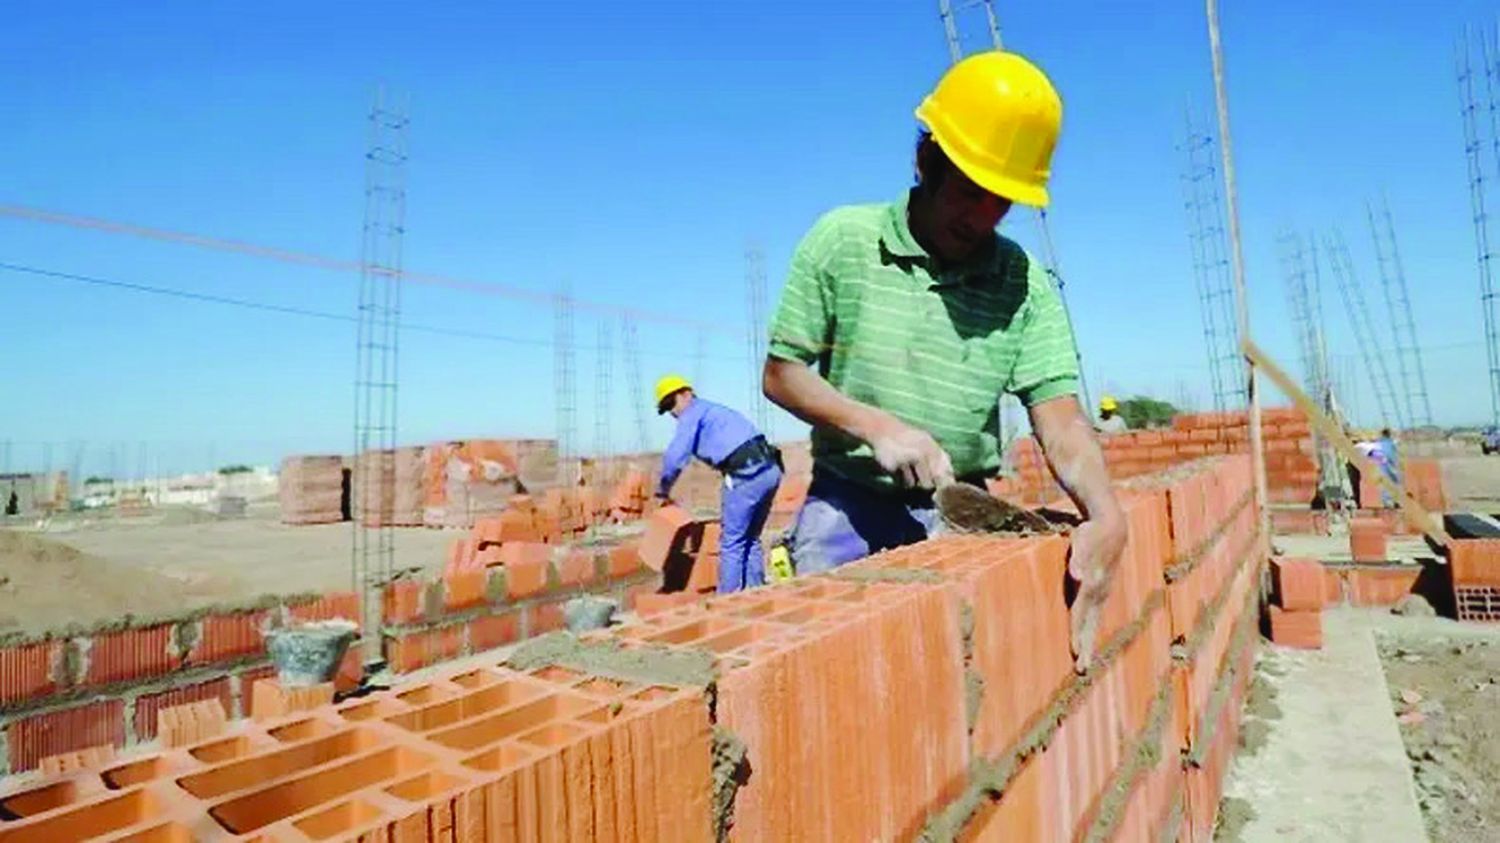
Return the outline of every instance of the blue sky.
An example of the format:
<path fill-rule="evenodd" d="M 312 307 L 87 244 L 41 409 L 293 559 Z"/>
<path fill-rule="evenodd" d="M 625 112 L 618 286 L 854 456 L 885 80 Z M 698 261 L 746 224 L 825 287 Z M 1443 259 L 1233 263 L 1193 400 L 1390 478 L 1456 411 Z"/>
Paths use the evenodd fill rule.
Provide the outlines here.
<path fill-rule="evenodd" d="M 773 303 L 796 239 L 829 206 L 893 198 L 909 181 L 914 106 L 948 61 L 934 2 L 573 2 L 565 4 L 138 4 L 12 3 L 0 36 L 0 201 L 353 259 L 358 256 L 365 112 L 380 81 L 411 99 L 407 268 L 546 293 L 565 283 L 587 302 L 685 317 L 708 327 L 703 371 L 693 372 L 697 330 L 642 320 L 642 380 L 672 368 L 700 375 L 702 393 L 743 406 L 751 394 L 742 257 L 747 239 L 764 244 Z M 1227 2 L 1223 17 L 1255 336 L 1291 367 L 1296 361 L 1274 241 L 1281 226 L 1344 230 L 1384 326 L 1363 202 L 1384 189 L 1395 212 L 1437 419 L 1454 424 L 1487 416 L 1482 336 L 1452 54 L 1464 24 L 1494 22 L 1494 2 Z M 0 394 L 11 467 L 63 466 L 82 444 L 86 470 L 137 473 L 141 462 L 173 469 L 349 447 L 352 412 L 352 324 L 171 299 L 0 270 Z M 1210 401 L 1175 153 L 1184 105 L 1213 103 L 1202 8 L 1195 2 L 1055 2 L 999 4 L 1007 46 L 1030 56 L 1051 74 L 1065 101 L 1065 131 L 1054 165 L 1052 225 L 1090 381 L 1098 388 Z M 401 439 L 412 442 L 476 435 L 550 435 L 554 429 L 550 309 L 529 300 L 410 284 L 405 317 L 414 323 L 515 338 L 518 342 L 412 333 L 402 338 Z M 353 313 L 354 275 L 0 217 L 0 262 L 333 313 Z M 579 441 L 594 443 L 597 310 L 579 310 L 576 319 Z M 608 315 L 615 341 L 609 434 L 617 449 L 635 441 L 617 318 Z M 1324 303 L 1334 354 L 1354 353 L 1346 316 L 1330 285 Z M 1031 217 L 1019 213 L 1002 228 L 1030 244 Z M 648 414 L 648 442 L 664 443 L 669 424 Z M 1373 410 L 1367 382 L 1352 403 Z"/>

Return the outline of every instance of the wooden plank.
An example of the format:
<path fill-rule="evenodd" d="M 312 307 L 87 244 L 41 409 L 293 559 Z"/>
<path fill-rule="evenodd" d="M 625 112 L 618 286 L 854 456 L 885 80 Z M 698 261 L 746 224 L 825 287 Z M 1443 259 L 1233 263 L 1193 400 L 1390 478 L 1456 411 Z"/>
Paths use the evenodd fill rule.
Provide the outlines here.
<path fill-rule="evenodd" d="M 1426 510 L 1402 485 L 1391 480 L 1370 461 L 1360 453 L 1353 442 L 1345 435 L 1341 426 L 1322 411 L 1298 386 L 1296 382 L 1247 337 L 1242 341 L 1242 352 L 1262 371 L 1307 415 L 1312 426 L 1348 461 L 1359 467 L 1362 474 L 1375 478 L 1397 503 L 1407 522 L 1443 547 L 1447 547 L 1451 539 L 1439 520 Z"/>

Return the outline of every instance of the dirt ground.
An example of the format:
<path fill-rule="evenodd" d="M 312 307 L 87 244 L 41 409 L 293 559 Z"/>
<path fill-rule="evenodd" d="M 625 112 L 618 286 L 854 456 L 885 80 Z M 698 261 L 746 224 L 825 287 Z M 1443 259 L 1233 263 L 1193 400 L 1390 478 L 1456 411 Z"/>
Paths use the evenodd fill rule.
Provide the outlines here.
<path fill-rule="evenodd" d="M 1443 487 L 1450 511 L 1470 511 L 1492 514 L 1500 513 L 1500 455 L 1483 456 L 1476 453 L 1474 455 L 1445 457 L 1441 460 Z"/>
<path fill-rule="evenodd" d="M 351 588 L 351 524 L 292 526 L 280 524 L 274 502 L 254 506 L 247 518 L 220 520 L 192 509 L 170 509 L 139 517 L 61 517 L 40 528 L 35 524 L 0 531 L 0 635 L 16 632 L 35 633 L 74 624 L 93 624 L 130 614 L 146 617 L 225 602 L 248 601 L 262 595 Z M 396 567 L 441 569 L 450 542 L 460 531 L 405 528 L 395 530 Z"/>
<path fill-rule="evenodd" d="M 1500 839 L 1500 637 L 1422 637 L 1403 635 L 1382 638 L 1379 650 L 1386 673 L 1390 695 L 1411 764 L 1426 827 L 1434 843 Z"/>

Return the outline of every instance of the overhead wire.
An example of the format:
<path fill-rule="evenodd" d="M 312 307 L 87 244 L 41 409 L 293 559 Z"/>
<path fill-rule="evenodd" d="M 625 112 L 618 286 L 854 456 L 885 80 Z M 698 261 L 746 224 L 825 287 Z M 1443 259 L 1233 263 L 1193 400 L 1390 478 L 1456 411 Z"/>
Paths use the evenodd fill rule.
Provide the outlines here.
<path fill-rule="evenodd" d="M 194 246 L 210 250 L 252 256 L 329 271 L 358 273 L 368 269 L 360 261 L 292 250 L 245 241 L 142 225 L 117 220 L 66 213 L 21 205 L 0 203 L 0 216 L 57 226 Z M 372 265 L 368 268 L 372 273 L 394 275 L 407 282 L 522 300 L 549 307 L 555 304 L 556 294 L 513 285 L 459 278 L 433 273 L 402 269 L 397 271 Z M 612 316 L 700 329 L 713 329 L 714 324 L 684 317 L 674 313 L 653 311 L 573 298 L 573 305 L 580 310 Z"/>
<path fill-rule="evenodd" d="M 145 294 L 249 309 L 353 324 L 358 321 L 355 315 L 330 312 L 253 300 L 60 271 L 29 265 L 0 261 L 0 270 Z M 443 327 L 403 321 L 400 330 L 436 335 L 551 348 L 552 338 L 537 338 Z M 744 362 L 741 356 L 707 354 L 706 358 Z M 676 355 L 672 352 L 648 351 L 653 356 Z M 590 349 L 586 344 L 579 348 Z"/>

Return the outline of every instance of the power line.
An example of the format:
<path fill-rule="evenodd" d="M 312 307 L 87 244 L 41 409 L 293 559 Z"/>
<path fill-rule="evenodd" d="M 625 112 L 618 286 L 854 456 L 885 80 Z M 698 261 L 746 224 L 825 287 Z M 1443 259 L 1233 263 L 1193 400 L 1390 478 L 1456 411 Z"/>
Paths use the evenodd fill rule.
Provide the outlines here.
<path fill-rule="evenodd" d="M 438 274 L 379 266 L 367 266 L 363 262 L 279 248 L 245 241 L 152 227 L 101 218 L 76 215 L 19 205 L 0 204 L 0 216 L 59 226 L 193 246 L 210 250 L 245 255 L 331 271 L 395 275 L 405 282 L 518 299 L 549 306 L 553 303 L 553 294 L 512 285 L 464 279 Z M 712 330 L 715 325 L 685 318 L 674 314 L 575 300 L 577 309 L 615 316 L 627 316 L 637 321 L 649 321 Z"/>
<path fill-rule="evenodd" d="M 0 270 L 158 296 L 345 323 L 357 323 L 357 317 L 351 315 L 198 292 L 47 269 L 30 265 L 0 262 Z M 551 348 L 553 341 L 549 338 L 537 338 L 441 327 L 402 320 L 400 330 L 404 333 L 410 332 Z M 718 354 L 706 358 L 740 362 L 748 358 L 742 356 Z M 680 356 L 664 350 L 651 350 L 644 353 L 654 357 Z M 580 349 L 595 350 L 586 346 L 578 345 Z"/>

